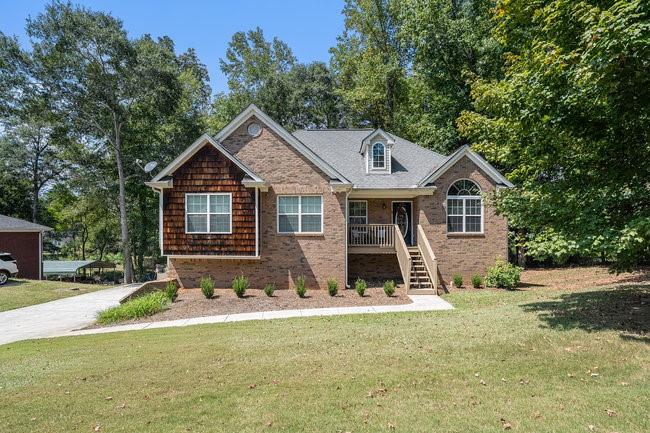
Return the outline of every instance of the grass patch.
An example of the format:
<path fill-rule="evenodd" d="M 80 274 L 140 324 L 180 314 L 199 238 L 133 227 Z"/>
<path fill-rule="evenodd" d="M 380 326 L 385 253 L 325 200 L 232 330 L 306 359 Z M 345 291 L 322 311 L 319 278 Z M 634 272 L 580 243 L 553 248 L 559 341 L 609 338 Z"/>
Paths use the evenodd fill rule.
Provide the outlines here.
<path fill-rule="evenodd" d="M 321 317 L 208 325 L 21 342 L 0 347 L 1 418 L 4 432 L 87 432 L 99 425 L 102 432 L 122 431 L 155 432 L 165 431 L 260 432 L 348 431 L 353 432 L 503 432 L 507 422 L 512 432 L 615 432 L 638 433 L 650 431 L 646 405 L 650 399 L 650 346 L 648 342 L 647 299 L 649 287 L 637 284 L 617 289 L 546 290 L 540 289 L 521 291 L 487 290 L 452 293 L 445 297 L 460 307 L 452 311 Z M 620 312 L 609 319 L 601 314 L 611 311 Z"/>
<path fill-rule="evenodd" d="M 53 281 L 18 279 L 10 279 L 6 285 L 0 286 L 0 311 L 4 311 L 42 303 L 77 295 L 106 289 L 113 286 L 94 284 L 85 284 Z"/>
<path fill-rule="evenodd" d="M 161 291 L 155 291 L 128 301 L 118 306 L 110 308 L 99 313 L 97 320 L 99 324 L 108 324 L 153 315 L 167 308 L 171 302 L 167 294 Z"/>

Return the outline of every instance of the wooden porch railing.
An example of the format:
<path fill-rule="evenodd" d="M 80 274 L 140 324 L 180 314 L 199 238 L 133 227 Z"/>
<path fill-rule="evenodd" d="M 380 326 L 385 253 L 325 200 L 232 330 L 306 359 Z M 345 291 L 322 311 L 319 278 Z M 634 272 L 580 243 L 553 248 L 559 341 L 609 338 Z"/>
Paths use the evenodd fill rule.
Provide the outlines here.
<path fill-rule="evenodd" d="M 395 226 L 391 224 L 349 224 L 348 242 L 349 246 L 358 247 L 356 246 L 385 248 L 393 248 L 395 244 Z"/>
<path fill-rule="evenodd" d="M 412 259 L 409 252 L 406 244 L 398 226 L 394 224 L 394 232 L 398 234 L 395 237 L 395 247 L 396 253 L 400 268 L 402 276 L 407 293 L 410 287 L 410 277 L 412 266 Z"/>
<path fill-rule="evenodd" d="M 434 289 L 437 295 L 438 277 L 437 259 L 430 245 L 425 232 L 421 225 L 418 225 L 417 240 L 417 246 L 430 278 Z"/>

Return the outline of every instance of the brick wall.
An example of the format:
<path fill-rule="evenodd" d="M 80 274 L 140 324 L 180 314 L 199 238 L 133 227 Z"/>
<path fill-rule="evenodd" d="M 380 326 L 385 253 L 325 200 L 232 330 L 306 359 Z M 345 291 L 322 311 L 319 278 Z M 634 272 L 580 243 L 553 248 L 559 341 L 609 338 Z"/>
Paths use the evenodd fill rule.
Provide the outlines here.
<path fill-rule="evenodd" d="M 270 183 L 270 191 L 260 194 L 260 259 L 255 260 L 203 259 L 169 259 L 169 277 L 178 279 L 184 287 L 197 287 L 202 275 L 212 275 L 219 287 L 229 287 L 233 278 L 239 274 L 247 275 L 253 287 L 260 287 L 272 281 L 280 289 L 292 288 L 295 278 L 303 274 L 309 288 L 325 288 L 328 277 L 336 278 L 341 284 L 345 281 L 345 193 L 331 193 L 329 178 L 257 119 L 251 118 L 224 140 L 222 144 L 257 174 Z M 278 234 L 276 208 L 278 194 L 317 194 L 323 197 L 324 234 L 320 235 Z M 248 125 L 254 121 L 262 124 L 262 133 L 253 139 L 247 132 Z"/>
<path fill-rule="evenodd" d="M 484 275 L 487 268 L 493 264 L 497 258 L 507 259 L 507 222 L 505 218 L 496 214 L 495 209 L 484 200 L 484 233 L 471 235 L 447 233 L 446 216 L 446 196 L 449 186 L 457 180 L 465 178 L 475 181 L 480 187 L 483 193 L 488 193 L 494 191 L 496 186 L 492 180 L 466 156 L 434 182 L 437 189 L 433 196 L 420 196 L 415 201 L 416 224 L 422 225 L 434 253 L 437 257 L 441 276 L 448 283 L 456 272 L 462 274 L 465 281 L 468 285 L 472 274 L 477 273 Z"/>
<path fill-rule="evenodd" d="M 385 281 L 391 279 L 397 283 L 402 281 L 399 265 L 396 254 L 350 254 L 348 262 L 349 264 L 349 283 L 353 286 L 354 282 L 357 278 L 361 278 L 367 281 L 381 284 Z"/>
<path fill-rule="evenodd" d="M 39 270 L 41 269 L 40 242 L 40 232 L 0 232 L 0 252 L 5 252 L 10 254 L 16 259 L 19 272 L 18 276 L 21 278 L 34 279 L 40 279 L 41 277 Z"/>

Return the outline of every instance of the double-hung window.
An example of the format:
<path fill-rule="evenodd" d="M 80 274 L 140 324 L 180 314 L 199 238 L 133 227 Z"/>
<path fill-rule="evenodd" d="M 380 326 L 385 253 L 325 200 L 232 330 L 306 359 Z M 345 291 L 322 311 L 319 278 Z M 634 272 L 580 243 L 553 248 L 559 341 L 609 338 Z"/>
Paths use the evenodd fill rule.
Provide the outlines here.
<path fill-rule="evenodd" d="M 323 213 L 322 196 L 304 195 L 302 196 L 278 196 L 278 233 L 323 233 Z"/>
<path fill-rule="evenodd" d="M 363 225 L 367 224 L 367 201 L 349 201 L 349 206 L 348 210 L 349 216 L 349 224 L 354 225 Z"/>
<path fill-rule="evenodd" d="M 204 233 L 227 234 L 232 233 L 232 197 L 231 193 L 224 193 L 202 194 L 192 193 L 186 195 L 186 233 Z"/>
<path fill-rule="evenodd" d="M 447 229 L 448 233 L 482 233 L 483 229 L 483 219 L 481 191 L 477 184 L 472 181 L 465 179 L 454 182 L 449 189 L 447 196 Z"/>

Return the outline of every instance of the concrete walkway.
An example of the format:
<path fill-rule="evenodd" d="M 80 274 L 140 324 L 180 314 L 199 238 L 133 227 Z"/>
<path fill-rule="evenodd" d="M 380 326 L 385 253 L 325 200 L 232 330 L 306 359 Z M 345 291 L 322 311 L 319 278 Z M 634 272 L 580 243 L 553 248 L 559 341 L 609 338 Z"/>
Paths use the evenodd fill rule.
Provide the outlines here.
<path fill-rule="evenodd" d="M 358 314 L 365 314 L 395 312 L 406 312 L 448 310 L 453 309 L 452 305 L 436 295 L 408 295 L 414 301 L 410 304 L 378 306 L 346 307 L 282 310 L 246 313 L 229 314 L 183 319 L 164 321 L 140 323 L 68 332 L 59 335 L 63 336 L 95 334 L 172 327 L 181 327 L 202 324 L 208 324 L 255 320 L 264 320 L 284 318 L 341 315 Z"/>
<path fill-rule="evenodd" d="M 141 286 L 141 282 L 136 284 L 124 285 L 112 288 L 56 300 L 41 304 L 0 312 L 0 345 L 22 340 L 56 336 L 88 325 L 94 322 L 98 312 L 113 306 L 118 305 L 120 300 L 129 295 Z"/>

